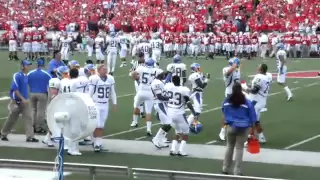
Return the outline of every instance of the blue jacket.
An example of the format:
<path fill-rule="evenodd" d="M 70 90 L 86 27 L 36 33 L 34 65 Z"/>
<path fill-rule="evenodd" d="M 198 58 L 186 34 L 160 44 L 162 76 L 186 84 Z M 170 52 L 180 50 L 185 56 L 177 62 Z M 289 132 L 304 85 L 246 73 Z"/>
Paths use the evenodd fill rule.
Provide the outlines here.
<path fill-rule="evenodd" d="M 225 123 L 234 127 L 239 128 L 247 128 L 252 126 L 257 120 L 256 112 L 255 111 L 254 107 L 251 102 L 252 101 L 246 100 L 245 104 L 243 104 L 239 107 L 235 107 L 230 103 L 228 98 L 226 98 L 223 103 L 222 106 L 222 111 L 224 115 Z"/>

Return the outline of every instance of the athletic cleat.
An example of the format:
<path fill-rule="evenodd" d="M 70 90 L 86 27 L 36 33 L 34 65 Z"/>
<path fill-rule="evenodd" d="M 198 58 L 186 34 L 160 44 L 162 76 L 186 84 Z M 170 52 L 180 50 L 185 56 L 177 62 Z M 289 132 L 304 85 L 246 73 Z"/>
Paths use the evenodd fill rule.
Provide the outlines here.
<path fill-rule="evenodd" d="M 147 136 L 150 136 L 148 137 L 152 136 L 152 135 L 151 131 L 147 131 Z"/>
<path fill-rule="evenodd" d="M 47 145 L 49 147 L 54 147 L 54 145 L 52 141 L 51 140 L 45 141 L 46 140 L 42 140 L 42 143 Z"/>
<path fill-rule="evenodd" d="M 293 96 L 289 96 L 288 98 L 287 96 L 287 101 L 292 101 L 293 100 Z"/>
<path fill-rule="evenodd" d="M 94 152 L 101 152 L 101 146 L 94 146 Z"/>
<path fill-rule="evenodd" d="M 225 141 L 225 133 L 224 132 L 220 132 L 219 136 L 220 140 Z"/>
<path fill-rule="evenodd" d="M 161 149 L 161 145 L 160 145 L 159 141 L 158 141 L 153 138 L 152 141 L 152 142 L 156 148 Z"/>
<path fill-rule="evenodd" d="M 68 151 L 67 154 L 71 156 L 80 156 L 83 154 L 78 151 Z"/>
<path fill-rule="evenodd" d="M 169 154 L 171 155 L 169 156 L 176 156 L 178 154 L 176 152 L 172 151 L 171 150 Z"/>
<path fill-rule="evenodd" d="M 188 156 L 188 154 L 184 152 L 179 151 L 177 154 L 178 156 L 183 157 Z"/>
<path fill-rule="evenodd" d="M 138 127 L 138 123 L 136 122 L 132 122 L 130 126 L 130 127 L 135 128 L 137 128 Z"/>

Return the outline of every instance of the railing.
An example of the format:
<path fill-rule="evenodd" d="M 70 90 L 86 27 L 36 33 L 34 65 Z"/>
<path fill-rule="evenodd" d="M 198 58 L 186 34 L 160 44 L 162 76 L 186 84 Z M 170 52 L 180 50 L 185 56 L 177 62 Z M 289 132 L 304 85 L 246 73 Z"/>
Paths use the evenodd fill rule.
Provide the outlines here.
<path fill-rule="evenodd" d="M 119 166 L 103 165 L 91 164 L 69 163 L 64 163 L 64 169 L 69 172 L 76 173 L 86 173 L 90 174 L 90 179 L 95 180 L 97 175 L 104 175 L 121 177 L 125 177 L 134 179 L 147 180 L 155 179 L 160 180 L 285 180 L 283 179 L 263 178 L 259 177 L 239 176 L 226 175 L 216 174 L 203 173 L 193 172 L 175 171 L 163 170 L 152 169 L 134 168 L 130 168 L 126 166 Z M 54 162 L 42 161 L 16 160 L 17 159 L 0 159 L 0 167 L 5 168 L 35 169 L 40 170 L 52 170 L 56 164 Z"/>

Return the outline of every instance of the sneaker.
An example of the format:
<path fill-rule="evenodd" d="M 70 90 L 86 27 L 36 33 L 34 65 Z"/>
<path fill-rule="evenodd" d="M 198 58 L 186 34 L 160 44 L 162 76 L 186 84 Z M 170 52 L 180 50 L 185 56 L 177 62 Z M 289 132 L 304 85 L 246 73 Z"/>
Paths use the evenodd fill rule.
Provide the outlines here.
<path fill-rule="evenodd" d="M 39 140 L 35 138 L 28 138 L 27 137 L 26 142 L 39 142 Z"/>
<path fill-rule="evenodd" d="M 130 127 L 137 128 L 138 127 L 138 123 L 136 122 L 132 122 L 130 126 Z"/>

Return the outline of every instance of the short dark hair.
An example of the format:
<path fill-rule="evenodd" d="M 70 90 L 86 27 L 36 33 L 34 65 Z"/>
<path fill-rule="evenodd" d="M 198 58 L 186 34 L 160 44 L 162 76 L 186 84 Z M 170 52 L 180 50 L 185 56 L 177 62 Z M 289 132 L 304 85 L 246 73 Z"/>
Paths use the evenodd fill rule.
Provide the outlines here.
<path fill-rule="evenodd" d="M 74 68 L 75 69 L 71 69 L 70 72 L 69 70 L 70 78 L 76 78 L 79 76 L 79 72 L 78 69 Z"/>
<path fill-rule="evenodd" d="M 176 76 L 172 76 L 172 82 L 175 86 L 179 86 L 180 84 L 180 77 L 175 75 Z"/>
<path fill-rule="evenodd" d="M 53 53 L 53 58 L 55 58 L 56 54 L 60 53 L 60 51 L 59 50 L 55 50 Z"/>
<path fill-rule="evenodd" d="M 264 63 L 260 65 L 262 72 L 265 73 L 268 71 L 268 67 L 266 63 L 265 65 Z"/>
<path fill-rule="evenodd" d="M 232 88 L 232 93 L 229 97 L 228 101 L 232 104 L 232 106 L 236 107 L 240 107 L 240 105 L 245 104 L 246 100 L 245 96 L 242 92 L 242 87 L 240 83 L 236 82 L 235 82 Z"/>
<path fill-rule="evenodd" d="M 89 59 L 88 60 L 87 59 L 85 63 L 88 64 L 93 64 L 93 61 Z"/>

